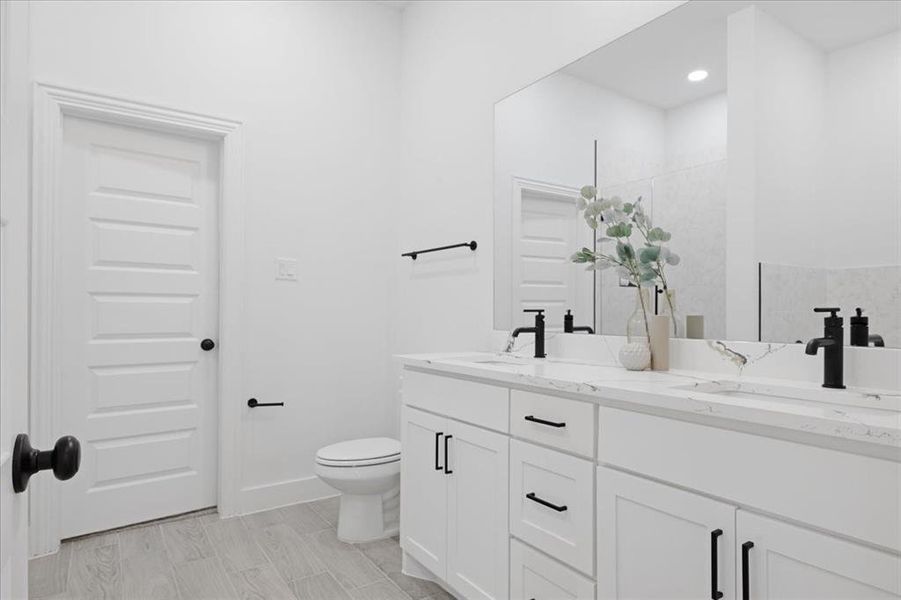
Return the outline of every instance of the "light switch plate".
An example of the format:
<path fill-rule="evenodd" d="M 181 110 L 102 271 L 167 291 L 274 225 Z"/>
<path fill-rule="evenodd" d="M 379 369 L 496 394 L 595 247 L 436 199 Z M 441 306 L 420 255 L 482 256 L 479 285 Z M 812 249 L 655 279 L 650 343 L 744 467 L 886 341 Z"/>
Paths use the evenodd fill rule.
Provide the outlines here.
<path fill-rule="evenodd" d="M 297 260 L 292 258 L 284 258 L 279 257 L 275 258 L 276 266 L 275 280 L 297 281 L 298 277 L 298 269 Z"/>

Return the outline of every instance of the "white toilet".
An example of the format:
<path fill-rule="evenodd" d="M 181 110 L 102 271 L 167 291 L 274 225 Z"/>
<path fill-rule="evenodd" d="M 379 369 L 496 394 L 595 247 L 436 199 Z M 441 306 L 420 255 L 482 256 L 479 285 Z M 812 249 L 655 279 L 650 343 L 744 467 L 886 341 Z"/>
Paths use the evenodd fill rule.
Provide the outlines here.
<path fill-rule="evenodd" d="M 351 440 L 323 447 L 317 452 L 315 471 L 321 479 L 341 492 L 337 536 L 343 541 L 355 543 L 387 538 L 397 534 L 399 529 L 399 495 L 401 446 L 398 440 L 383 437 Z"/>

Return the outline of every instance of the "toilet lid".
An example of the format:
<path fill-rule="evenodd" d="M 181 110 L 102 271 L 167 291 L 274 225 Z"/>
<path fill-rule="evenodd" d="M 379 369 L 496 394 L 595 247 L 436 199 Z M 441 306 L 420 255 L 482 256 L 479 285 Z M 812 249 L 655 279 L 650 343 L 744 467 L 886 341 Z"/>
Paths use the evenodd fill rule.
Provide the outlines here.
<path fill-rule="evenodd" d="M 400 442 L 390 438 L 381 437 L 377 438 L 366 438 L 346 441 L 324 447 L 318 451 L 316 457 L 318 461 L 331 464 L 350 464 L 371 463 L 377 461 L 381 463 L 399 459 L 401 450 Z"/>

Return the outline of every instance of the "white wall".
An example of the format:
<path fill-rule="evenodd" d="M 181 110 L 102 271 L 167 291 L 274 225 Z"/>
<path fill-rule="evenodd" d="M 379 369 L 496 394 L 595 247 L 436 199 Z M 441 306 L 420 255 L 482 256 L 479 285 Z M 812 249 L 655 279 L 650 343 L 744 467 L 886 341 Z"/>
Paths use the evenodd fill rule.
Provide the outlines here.
<path fill-rule="evenodd" d="M 823 125 L 825 113 L 825 55 L 815 46 L 767 14 L 764 10 L 759 10 L 757 18 L 755 44 L 757 67 L 753 84 L 757 91 L 757 103 L 753 118 L 757 128 L 757 195 L 755 205 L 758 216 L 755 242 L 758 260 L 765 262 L 785 262 L 790 256 L 792 265 L 818 265 L 820 244 L 816 238 L 804 244 L 798 244 L 799 236 L 807 236 L 803 223 L 815 222 L 822 210 L 819 200 L 819 168 L 823 146 Z M 739 113 L 735 119 L 750 117 Z"/>
<path fill-rule="evenodd" d="M 320 495 L 323 488 L 313 476 L 314 452 L 323 445 L 352 437 L 385 434 L 395 430 L 388 353 L 389 291 L 398 261 L 391 207 L 396 202 L 400 120 L 400 12 L 375 3 L 339 2 L 272 3 L 154 2 L 35 2 L 32 6 L 32 55 L 34 75 L 38 80 L 243 120 L 246 128 L 246 248 L 245 396 L 286 403 L 286 408 L 245 412 L 241 509 L 252 510 Z M 273 281 L 275 256 L 298 258 L 299 283 Z"/>
<path fill-rule="evenodd" d="M 726 158 L 727 134 L 727 96 L 723 91 L 665 111 L 665 159 L 664 172 L 670 172 Z"/>
<path fill-rule="evenodd" d="M 493 108 L 496 101 L 681 4 L 677 1 L 641 2 L 463 2 L 414 2 L 404 12 L 403 55 L 403 175 L 398 213 L 398 250 L 426 247 L 442 241 L 478 240 L 481 249 L 475 253 L 464 252 L 427 261 L 422 256 L 414 265 L 408 260 L 396 262 L 395 316 L 391 347 L 393 352 L 469 350 L 487 345 L 487 333 L 492 329 L 493 227 Z"/>
<path fill-rule="evenodd" d="M 819 245 L 819 266 L 850 267 L 901 264 L 901 108 L 901 34 L 897 32 L 829 53 L 826 57 L 825 74 L 825 122 L 823 162 L 820 166 L 821 187 L 816 215 L 817 229 L 824 242 Z"/>

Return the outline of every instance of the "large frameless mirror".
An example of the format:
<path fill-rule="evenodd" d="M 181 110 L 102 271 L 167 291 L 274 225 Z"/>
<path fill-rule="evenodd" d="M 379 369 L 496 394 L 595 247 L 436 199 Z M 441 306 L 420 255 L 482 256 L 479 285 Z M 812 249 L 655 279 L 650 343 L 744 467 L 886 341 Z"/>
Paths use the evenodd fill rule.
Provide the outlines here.
<path fill-rule="evenodd" d="M 500 101 L 495 107 L 495 328 L 507 329 L 531 323 L 524 309 L 546 308 L 548 328 L 562 331 L 567 310 L 574 324 L 591 326 L 597 333 L 622 335 L 637 303 L 645 301 L 651 311 L 673 314 L 673 336 L 781 342 L 803 341 L 822 333 L 822 316 L 812 312 L 818 306 L 839 306 L 847 319 L 860 307 L 876 343 L 901 348 L 901 132 L 899 120 L 901 65 L 901 3 L 876 1 L 714 2 L 690 2 Z M 622 241 L 647 261 L 634 273 L 620 265 Z M 591 252 L 576 263 L 573 255 L 584 248 Z"/>

